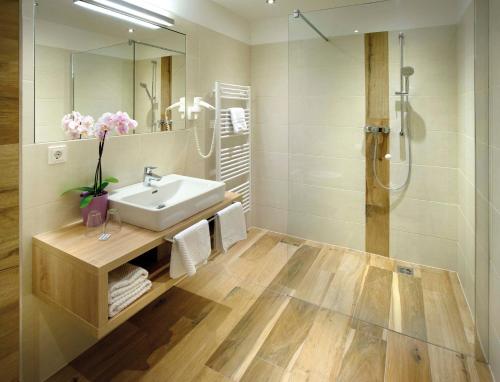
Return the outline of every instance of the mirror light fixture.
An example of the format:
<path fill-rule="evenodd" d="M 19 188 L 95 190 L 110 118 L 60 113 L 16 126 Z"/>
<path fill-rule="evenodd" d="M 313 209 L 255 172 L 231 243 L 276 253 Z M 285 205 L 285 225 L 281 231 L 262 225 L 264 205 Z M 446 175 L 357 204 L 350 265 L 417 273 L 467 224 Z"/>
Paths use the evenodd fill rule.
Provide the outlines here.
<path fill-rule="evenodd" d="M 117 18 L 151 29 L 158 29 L 161 27 L 166 27 L 173 26 L 175 22 L 173 19 L 122 0 L 73 0 L 73 3 L 88 9 Z"/>

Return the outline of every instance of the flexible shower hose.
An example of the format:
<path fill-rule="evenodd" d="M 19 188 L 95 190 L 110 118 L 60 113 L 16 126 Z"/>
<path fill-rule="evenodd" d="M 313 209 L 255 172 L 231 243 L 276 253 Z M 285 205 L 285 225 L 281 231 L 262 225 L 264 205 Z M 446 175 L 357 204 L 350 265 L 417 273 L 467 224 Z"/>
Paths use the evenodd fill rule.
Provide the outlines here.
<path fill-rule="evenodd" d="M 406 132 L 408 144 L 408 168 L 406 180 L 402 184 L 397 186 L 391 185 L 384 185 L 379 178 L 377 173 L 378 143 L 378 137 L 379 133 L 375 134 L 373 153 L 373 172 L 377 183 L 383 188 L 390 191 L 398 191 L 407 187 L 409 183 L 411 177 L 412 161 L 411 140 L 411 136 L 410 127 L 407 125 Z"/>

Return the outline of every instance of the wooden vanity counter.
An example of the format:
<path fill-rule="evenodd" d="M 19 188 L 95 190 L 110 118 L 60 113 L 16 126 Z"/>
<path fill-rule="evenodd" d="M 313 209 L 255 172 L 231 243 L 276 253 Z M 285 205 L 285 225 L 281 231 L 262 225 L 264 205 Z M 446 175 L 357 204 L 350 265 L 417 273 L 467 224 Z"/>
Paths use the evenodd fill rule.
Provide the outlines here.
<path fill-rule="evenodd" d="M 240 201 L 241 197 L 237 193 L 226 192 L 225 200 L 161 232 L 155 232 L 124 223 L 120 232 L 114 234 L 106 241 L 85 237 L 85 226 L 80 222 L 52 231 L 33 236 L 33 293 L 44 301 L 55 304 L 76 316 L 95 337 L 100 339 L 154 300 L 173 286 L 180 282 L 182 278 L 172 280 L 166 272 L 154 279 L 151 290 L 113 318 L 108 319 L 108 273 L 113 270 L 163 243 L 165 237 L 171 238 L 176 234 L 199 221 L 211 217 L 235 201 Z"/>

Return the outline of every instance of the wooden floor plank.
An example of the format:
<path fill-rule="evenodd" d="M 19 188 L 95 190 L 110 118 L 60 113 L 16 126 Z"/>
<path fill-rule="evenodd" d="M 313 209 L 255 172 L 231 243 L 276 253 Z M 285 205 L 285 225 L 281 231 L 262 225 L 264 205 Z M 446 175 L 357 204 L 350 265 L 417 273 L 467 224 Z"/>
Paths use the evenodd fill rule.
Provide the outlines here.
<path fill-rule="evenodd" d="M 439 270 L 422 270 L 422 284 L 426 322 L 427 334 L 427 339 L 430 343 L 463 353 L 469 355 L 474 355 L 474 346 L 468 343 L 466 337 L 464 327 L 457 302 L 455 298 L 448 272 Z"/>
<path fill-rule="evenodd" d="M 464 292 L 461 286 L 458 276 L 457 272 L 449 272 L 448 274 L 450 282 L 458 309 L 460 313 L 460 317 L 464 328 L 465 337 L 467 342 L 471 347 L 475 344 L 476 340 L 475 333 L 476 335 L 475 327 L 471 312 L 467 303 Z"/>
<path fill-rule="evenodd" d="M 461 354 L 452 352 L 442 348 L 428 344 L 428 350 L 430 358 L 432 378 L 433 382 L 443 382 L 447 381 L 462 382 L 468 381 L 468 375 L 465 363 L 465 358 Z"/>
<path fill-rule="evenodd" d="M 247 250 L 240 257 L 250 260 L 254 260 L 258 259 L 262 257 L 266 257 L 269 251 L 278 243 L 283 239 L 284 235 L 272 232 L 268 232 L 255 243 Z"/>
<path fill-rule="evenodd" d="M 339 266 L 344 252 L 338 248 L 325 246 L 320 252 L 319 254 L 295 292 L 294 297 L 317 305 L 321 305 L 328 289 Z"/>
<path fill-rule="evenodd" d="M 283 242 L 279 242 L 268 254 L 267 258 L 262 258 L 257 262 L 253 261 L 251 264 L 247 264 L 248 272 L 245 278 L 241 281 L 243 285 L 247 285 L 256 284 L 262 287 L 268 287 L 276 277 L 288 263 L 298 250 L 297 246 Z"/>
<path fill-rule="evenodd" d="M 205 365 L 230 378 L 234 378 L 243 375 L 245 371 L 267 336 L 281 313 L 288 303 L 289 298 L 280 294 L 266 290 L 259 297 L 249 310 L 241 319 L 219 347 L 215 351 Z"/>
<path fill-rule="evenodd" d="M 384 381 L 385 369 L 386 347 L 386 341 L 378 335 L 372 335 L 371 329 L 366 326 L 355 330 L 351 341 L 346 350 L 342 363 L 339 374 L 334 380 L 345 382 L 357 381 L 358 382 L 375 382 Z"/>
<path fill-rule="evenodd" d="M 202 370 L 206 361 L 223 340 L 226 334 L 224 328 L 226 319 L 231 313 L 231 309 L 223 305 L 216 305 L 212 311 L 201 321 L 169 351 L 165 354 L 149 369 L 147 374 L 140 379 L 143 381 L 189 381 L 194 379 Z"/>
<path fill-rule="evenodd" d="M 385 328 L 389 328 L 389 321 L 391 305 L 392 284 L 393 272 L 380 268 L 369 266 L 366 275 L 360 297 L 356 307 L 354 317 L 363 321 Z"/>
<path fill-rule="evenodd" d="M 249 231 L 248 241 L 239 243 L 224 254 L 214 258 L 191 278 L 170 290 L 83 354 L 54 376 L 51 381 L 186 381 L 318 381 L 426 381 L 432 377 L 432 381 L 491 381 L 488 367 L 461 351 L 451 351 L 452 347 L 469 349 L 472 317 L 466 308 L 463 293 L 452 272 L 414 265 L 415 278 L 394 273 L 399 262 L 343 248 L 303 241 L 257 229 Z M 426 337 L 440 347 L 413 337 Z"/>
<path fill-rule="evenodd" d="M 308 380 L 313 380 L 320 378 L 328 379 L 337 376 L 340 370 L 349 333 L 351 330 L 350 324 L 351 320 L 348 316 L 333 312 L 327 309 L 321 309 L 316 316 L 314 322 L 297 359 L 292 368 L 293 374 L 298 376 L 302 375 Z"/>
<path fill-rule="evenodd" d="M 341 261 L 323 300 L 322 307 L 348 315 L 352 315 L 362 288 L 363 277 L 365 273 L 367 264 L 369 260 L 369 256 L 364 256 L 358 253 L 347 250 L 343 250 Z"/>
<path fill-rule="evenodd" d="M 304 342 L 314 321 L 316 315 L 318 311 L 318 306 L 299 300 L 292 298 L 276 323 L 257 354 L 257 356 L 267 361 L 284 369 L 286 369 L 292 359 Z"/>
<path fill-rule="evenodd" d="M 283 267 L 270 284 L 269 288 L 276 292 L 293 295 L 303 280 L 312 265 L 315 261 L 321 249 L 307 245 L 301 245 L 294 254 Z"/>
<path fill-rule="evenodd" d="M 421 280 L 420 278 L 394 273 L 393 278 L 391 317 L 390 329 L 394 330 L 400 333 L 425 341 L 427 337 L 427 333 L 425 321 L 425 313 Z"/>
<path fill-rule="evenodd" d="M 387 338 L 386 364 L 385 377 L 387 381 L 427 382 L 431 382 L 431 371 L 429 357 L 426 343 L 409 337 L 392 332 L 389 332 Z"/>
<path fill-rule="evenodd" d="M 200 372 L 192 381 L 193 382 L 201 382 L 199 381 L 208 382 L 230 382 L 230 380 L 224 376 L 219 373 L 216 372 L 208 367 L 204 366 Z"/>
<path fill-rule="evenodd" d="M 280 381 L 285 373 L 284 369 L 267 361 L 263 359 L 256 355 L 251 364 L 241 379 L 241 381 L 248 382 L 267 382 Z"/>

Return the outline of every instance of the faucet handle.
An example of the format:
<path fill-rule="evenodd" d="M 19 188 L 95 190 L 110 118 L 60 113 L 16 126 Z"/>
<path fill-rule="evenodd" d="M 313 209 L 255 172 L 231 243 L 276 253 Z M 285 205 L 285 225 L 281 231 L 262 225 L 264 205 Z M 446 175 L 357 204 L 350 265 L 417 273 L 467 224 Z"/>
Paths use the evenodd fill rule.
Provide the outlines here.
<path fill-rule="evenodd" d="M 144 174 L 149 175 L 151 175 L 153 170 L 157 168 L 158 167 L 152 166 L 145 166 L 144 169 Z"/>

